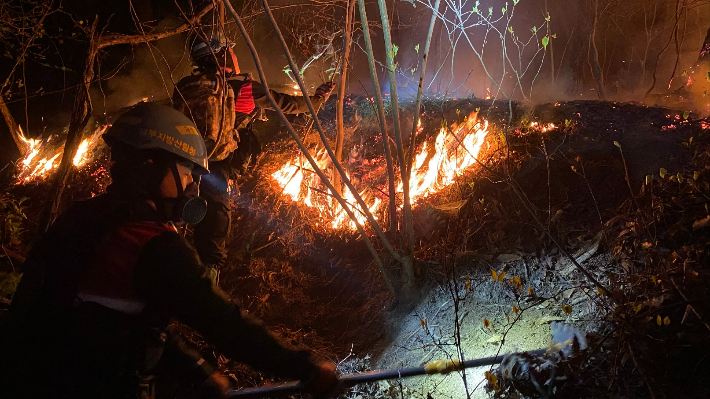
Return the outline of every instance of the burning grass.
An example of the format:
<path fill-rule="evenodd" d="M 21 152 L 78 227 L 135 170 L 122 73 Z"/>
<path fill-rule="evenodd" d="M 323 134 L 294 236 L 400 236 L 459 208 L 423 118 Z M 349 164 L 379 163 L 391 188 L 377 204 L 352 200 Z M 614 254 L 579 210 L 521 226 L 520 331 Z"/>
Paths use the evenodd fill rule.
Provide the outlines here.
<path fill-rule="evenodd" d="M 463 123 L 450 128 L 442 126 L 434 141 L 434 145 L 430 147 L 428 142 L 424 142 L 415 157 L 410 182 L 410 195 L 413 204 L 453 184 L 457 178 L 474 166 L 489 132 L 489 124 L 487 120 L 478 121 L 474 112 Z M 355 224 L 327 190 L 314 171 L 301 154 L 290 159 L 279 169 L 270 175 L 276 181 L 281 192 L 293 201 L 314 209 L 320 214 L 320 219 L 334 229 L 342 228 L 354 230 Z M 386 184 L 361 188 L 360 194 L 372 215 L 380 215 L 383 211 L 380 207 L 388 201 Z M 360 224 L 366 224 L 366 219 L 362 210 L 357 206 L 354 194 L 344 185 L 342 189 L 343 197 L 353 210 Z M 357 148 L 353 148 L 348 166 L 358 161 L 366 166 L 376 166 L 384 162 L 383 158 L 370 160 L 358 158 Z M 332 163 L 324 150 L 317 150 L 315 159 L 320 169 L 326 170 Z M 403 190 L 402 181 L 399 181 L 396 193 L 401 197 Z M 370 180 L 382 181 L 384 176 L 369 176 Z M 352 180 L 361 180 L 349 171 L 348 178 Z M 384 174 L 384 167 L 379 167 L 379 174 Z"/>
<path fill-rule="evenodd" d="M 15 180 L 16 185 L 40 181 L 45 179 L 59 166 L 64 149 L 64 141 L 57 135 L 53 135 L 45 140 L 28 138 L 23 135 L 19 138 L 27 145 L 27 150 L 24 155 L 17 163 L 17 174 Z M 72 161 L 72 165 L 76 168 L 80 168 L 94 160 L 102 145 L 100 138 L 107 126 L 103 125 L 95 127 L 91 133 L 86 138 L 82 140 Z"/>

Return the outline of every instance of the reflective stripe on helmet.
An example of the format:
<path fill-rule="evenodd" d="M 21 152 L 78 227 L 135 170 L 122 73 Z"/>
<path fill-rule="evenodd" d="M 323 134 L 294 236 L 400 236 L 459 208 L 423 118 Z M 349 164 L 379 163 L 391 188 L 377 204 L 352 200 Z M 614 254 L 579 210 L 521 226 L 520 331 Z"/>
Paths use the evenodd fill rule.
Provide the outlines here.
<path fill-rule="evenodd" d="M 143 102 L 136 105 L 118 118 L 103 136 L 105 141 L 111 146 L 112 142 L 120 141 L 138 149 L 157 149 L 166 151 L 195 164 L 197 173 L 202 174 L 208 173 L 207 153 L 204 140 L 198 132 L 193 122 L 181 112 L 167 106 Z"/>

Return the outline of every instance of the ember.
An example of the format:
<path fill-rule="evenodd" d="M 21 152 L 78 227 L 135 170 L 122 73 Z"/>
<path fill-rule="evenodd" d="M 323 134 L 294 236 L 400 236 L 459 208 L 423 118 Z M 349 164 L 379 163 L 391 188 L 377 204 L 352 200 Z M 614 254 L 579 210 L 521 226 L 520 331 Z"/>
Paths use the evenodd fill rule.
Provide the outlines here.
<path fill-rule="evenodd" d="M 15 184 L 23 184 L 44 179 L 54 170 L 58 167 L 64 150 L 64 143 L 57 147 L 52 145 L 49 139 L 45 141 L 38 139 L 26 138 L 23 133 L 20 137 L 29 147 L 24 156 L 18 163 L 18 167 L 17 176 Z M 99 143 L 98 139 L 104 131 L 107 126 L 100 126 L 89 137 L 84 139 L 80 144 L 72 161 L 73 166 L 78 168 L 83 166 L 91 160 L 93 151 Z"/>

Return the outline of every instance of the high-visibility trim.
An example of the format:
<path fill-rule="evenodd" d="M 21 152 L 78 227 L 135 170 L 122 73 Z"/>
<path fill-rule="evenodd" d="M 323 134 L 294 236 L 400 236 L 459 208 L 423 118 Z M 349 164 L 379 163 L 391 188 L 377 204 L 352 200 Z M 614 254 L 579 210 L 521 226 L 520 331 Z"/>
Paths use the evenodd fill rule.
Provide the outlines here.
<path fill-rule="evenodd" d="M 112 298 L 103 296 L 84 293 L 78 293 L 77 296 L 82 302 L 91 302 L 96 303 L 108 308 L 128 314 L 140 314 L 143 310 L 145 306 L 145 303 L 141 301 L 128 299 Z"/>
<path fill-rule="evenodd" d="M 249 114 L 255 109 L 255 104 L 253 95 L 252 82 L 248 81 L 243 83 L 239 89 L 238 93 L 235 93 L 235 111 L 240 113 Z"/>
<path fill-rule="evenodd" d="M 153 221 L 126 222 L 106 236 L 96 251 L 94 259 L 79 281 L 77 297 L 83 301 L 94 302 L 109 308 L 129 314 L 138 314 L 142 311 L 145 304 L 138 298 L 134 289 L 134 269 L 137 264 L 142 248 L 153 238 L 168 232 L 175 232 L 174 227 L 167 224 Z"/>

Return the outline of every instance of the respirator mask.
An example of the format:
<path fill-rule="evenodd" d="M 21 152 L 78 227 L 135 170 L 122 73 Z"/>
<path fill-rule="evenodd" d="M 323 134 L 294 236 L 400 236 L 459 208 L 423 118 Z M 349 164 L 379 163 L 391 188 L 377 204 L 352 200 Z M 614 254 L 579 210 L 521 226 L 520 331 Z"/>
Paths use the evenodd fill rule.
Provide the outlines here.
<path fill-rule="evenodd" d="M 204 218 L 207 212 L 207 201 L 203 198 L 199 197 L 199 187 L 198 183 L 194 181 L 189 184 L 183 189 L 181 180 L 176 165 L 172 165 L 171 168 L 178 192 L 178 196 L 174 198 L 164 198 L 163 201 L 167 203 L 171 203 L 169 219 L 174 223 L 179 224 L 184 222 L 189 225 L 196 225 Z"/>

